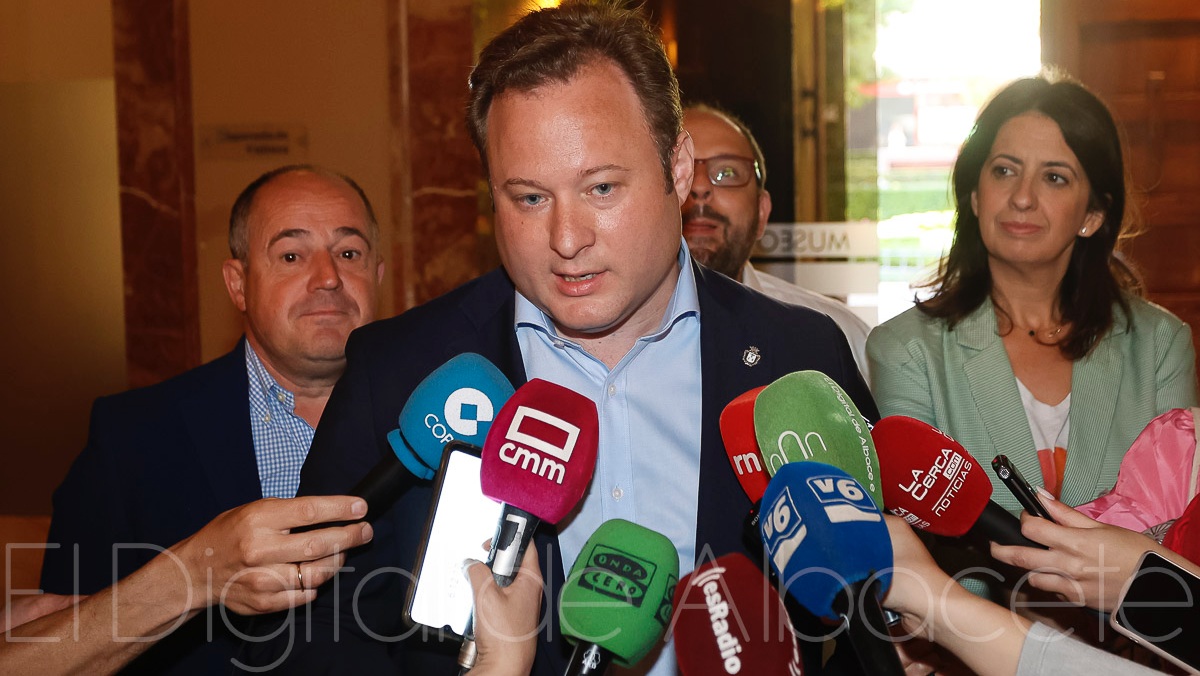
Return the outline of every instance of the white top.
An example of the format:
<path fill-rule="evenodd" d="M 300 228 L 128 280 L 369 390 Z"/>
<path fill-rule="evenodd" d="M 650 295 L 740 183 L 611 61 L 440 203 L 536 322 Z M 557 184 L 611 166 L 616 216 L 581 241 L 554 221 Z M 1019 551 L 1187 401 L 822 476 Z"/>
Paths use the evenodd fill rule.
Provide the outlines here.
<path fill-rule="evenodd" d="M 843 303 L 833 298 L 805 289 L 787 281 L 754 268 L 748 262 L 743 266 L 741 281 L 745 285 L 779 301 L 814 309 L 827 315 L 835 321 L 846 336 L 857 364 L 865 382 L 870 383 L 866 350 L 866 341 L 870 330 L 869 326 Z"/>
<path fill-rule="evenodd" d="M 1066 458 L 1057 453 L 1057 449 L 1067 450 L 1070 429 L 1069 418 L 1071 397 L 1070 393 L 1060 402 L 1054 405 L 1048 404 L 1036 399 L 1023 383 L 1017 378 L 1017 384 L 1023 406 L 1025 410 L 1043 474 L 1043 485 L 1053 494 L 1057 496 L 1062 489 L 1057 484 L 1057 476 L 1062 472 L 1058 466 L 1059 458 Z"/>

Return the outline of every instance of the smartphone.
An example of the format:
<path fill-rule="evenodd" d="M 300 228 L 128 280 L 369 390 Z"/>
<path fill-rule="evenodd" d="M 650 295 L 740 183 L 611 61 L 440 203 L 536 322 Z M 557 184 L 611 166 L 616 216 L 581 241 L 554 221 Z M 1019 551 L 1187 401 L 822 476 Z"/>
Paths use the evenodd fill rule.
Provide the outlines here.
<path fill-rule="evenodd" d="M 1137 571 L 1126 584 L 1119 599 L 1117 609 L 1110 615 L 1110 624 L 1115 630 L 1175 664 L 1193 673 L 1200 672 L 1200 596 L 1200 577 L 1168 561 L 1152 551 L 1147 551 L 1141 556 Z"/>
<path fill-rule="evenodd" d="M 991 463 L 993 470 L 1010 491 L 1017 499 L 1026 511 L 1035 516 L 1055 522 L 1039 501 L 1035 491 L 1023 476 L 1005 455 L 1001 454 L 994 457 Z"/>
<path fill-rule="evenodd" d="M 446 445 L 435 481 L 435 493 L 426 521 L 424 533 L 414 569 L 414 581 L 410 586 L 402 612 L 404 620 L 411 625 L 423 625 L 461 638 L 471 614 L 473 599 L 472 589 L 462 570 L 463 560 L 470 558 L 486 561 L 487 555 L 482 543 L 490 540 L 495 532 L 502 505 L 482 493 L 480 479 L 481 451 L 478 447 L 457 441 L 451 441 Z"/>

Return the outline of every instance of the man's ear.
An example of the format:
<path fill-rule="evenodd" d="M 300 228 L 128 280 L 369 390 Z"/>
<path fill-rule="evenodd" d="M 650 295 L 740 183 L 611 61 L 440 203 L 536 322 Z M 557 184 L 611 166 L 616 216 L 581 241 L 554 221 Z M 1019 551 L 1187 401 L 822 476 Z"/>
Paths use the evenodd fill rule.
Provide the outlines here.
<path fill-rule="evenodd" d="M 768 222 L 772 206 L 771 198 L 769 192 L 764 188 L 759 191 L 758 204 L 758 226 L 755 238 L 756 240 L 761 238 L 765 231 L 765 227 Z"/>
<path fill-rule="evenodd" d="M 692 139 L 686 130 L 678 136 L 672 159 L 672 172 L 673 188 L 678 198 L 680 207 L 686 202 L 692 186 L 694 170 L 694 147 Z"/>
<path fill-rule="evenodd" d="M 233 303 L 240 312 L 246 313 L 245 290 L 245 278 L 246 274 L 244 262 L 232 257 L 223 263 L 222 272 L 226 288 Z"/>
<path fill-rule="evenodd" d="M 382 286 L 384 278 L 385 272 L 385 263 L 381 256 L 377 263 L 377 269 L 376 273 L 377 279 L 377 285 Z"/>

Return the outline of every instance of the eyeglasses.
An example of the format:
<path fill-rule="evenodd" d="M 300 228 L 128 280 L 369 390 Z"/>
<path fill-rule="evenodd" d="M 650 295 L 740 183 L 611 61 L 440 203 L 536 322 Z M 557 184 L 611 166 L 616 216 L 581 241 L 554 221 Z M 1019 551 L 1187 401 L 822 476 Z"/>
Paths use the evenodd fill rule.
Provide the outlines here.
<path fill-rule="evenodd" d="M 761 182 L 761 170 L 757 161 L 751 158 L 734 155 L 720 155 L 707 158 L 698 158 L 694 160 L 696 166 L 705 165 L 708 179 L 713 186 L 734 188 L 747 185 L 752 178 L 757 182 Z"/>

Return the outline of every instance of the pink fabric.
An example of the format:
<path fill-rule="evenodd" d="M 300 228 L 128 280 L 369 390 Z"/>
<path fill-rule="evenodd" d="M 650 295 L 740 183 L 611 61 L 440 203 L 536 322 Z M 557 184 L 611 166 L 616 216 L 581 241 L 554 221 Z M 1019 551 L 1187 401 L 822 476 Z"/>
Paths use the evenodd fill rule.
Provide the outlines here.
<path fill-rule="evenodd" d="M 1136 439 L 1122 461 L 1115 486 L 1108 494 L 1077 507 L 1080 512 L 1098 521 L 1137 531 L 1144 531 L 1164 522 L 1178 518 L 1187 507 L 1193 496 L 1189 490 L 1196 447 L 1195 421 L 1189 409 L 1173 409 L 1153 419 Z"/>

